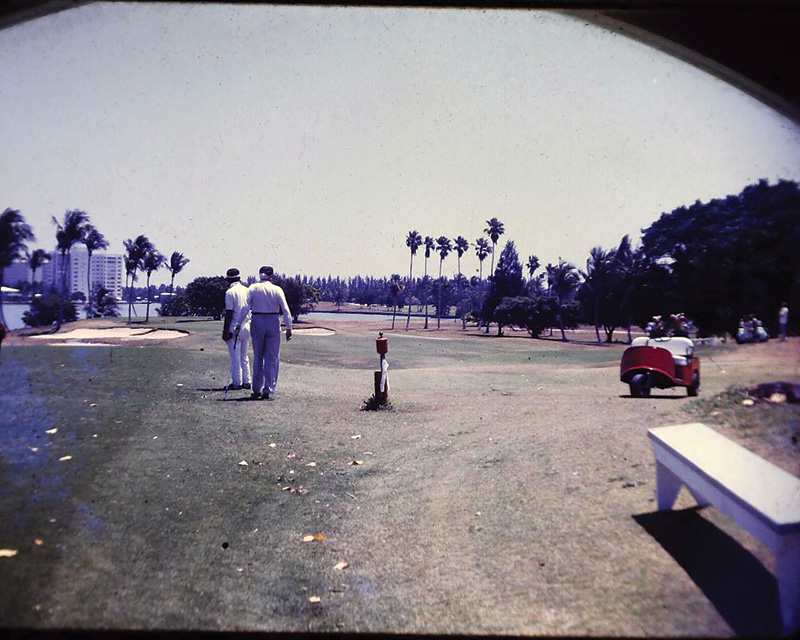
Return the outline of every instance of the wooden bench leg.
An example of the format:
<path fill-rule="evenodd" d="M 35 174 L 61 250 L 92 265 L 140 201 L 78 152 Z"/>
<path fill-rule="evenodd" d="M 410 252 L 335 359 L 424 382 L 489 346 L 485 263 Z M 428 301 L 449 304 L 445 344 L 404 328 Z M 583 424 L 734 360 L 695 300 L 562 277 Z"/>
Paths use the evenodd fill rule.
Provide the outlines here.
<path fill-rule="evenodd" d="M 796 630 L 800 627 L 800 532 L 785 536 L 780 549 L 776 554 L 777 576 L 783 628 L 784 634 L 789 634 Z"/>
<path fill-rule="evenodd" d="M 657 502 L 659 511 L 670 510 L 673 506 L 683 483 L 677 475 L 660 462 L 656 461 Z"/>

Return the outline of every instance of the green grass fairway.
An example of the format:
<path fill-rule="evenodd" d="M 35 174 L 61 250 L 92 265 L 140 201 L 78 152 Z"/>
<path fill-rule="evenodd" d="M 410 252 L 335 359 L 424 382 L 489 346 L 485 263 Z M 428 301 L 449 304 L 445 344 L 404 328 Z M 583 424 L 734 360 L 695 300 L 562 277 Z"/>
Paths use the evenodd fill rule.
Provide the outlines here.
<path fill-rule="evenodd" d="M 367 412 L 360 407 L 372 392 L 377 330 L 334 321 L 335 335 L 298 334 L 284 348 L 276 402 L 251 402 L 246 391 L 223 393 L 229 361 L 219 322 L 174 323 L 159 318 L 153 326 L 189 331 L 183 339 L 119 344 L 51 346 L 17 338 L 0 352 L 0 548 L 18 553 L 0 559 L 0 625 L 4 627 L 107 629 L 318 631 L 534 635 L 721 635 L 770 633 L 776 623 L 769 551 L 711 510 L 685 512 L 688 525 L 710 527 L 710 542 L 732 546 L 732 563 L 745 559 L 742 589 L 732 594 L 720 586 L 704 589 L 637 519 L 654 511 L 654 466 L 646 428 L 695 420 L 699 410 L 712 422 L 716 405 L 703 404 L 733 385 L 797 377 L 797 360 L 772 345 L 705 350 L 700 399 L 687 399 L 685 390 L 657 391 L 649 400 L 632 400 L 617 374 L 623 345 L 599 346 L 527 338 L 520 332 L 501 339 L 459 329 L 388 332 L 392 411 Z M 782 435 L 764 439 L 745 435 L 738 412 L 736 425 L 715 425 L 797 473 L 799 457 Z M 691 509 L 691 499 L 682 493 L 678 507 Z"/>

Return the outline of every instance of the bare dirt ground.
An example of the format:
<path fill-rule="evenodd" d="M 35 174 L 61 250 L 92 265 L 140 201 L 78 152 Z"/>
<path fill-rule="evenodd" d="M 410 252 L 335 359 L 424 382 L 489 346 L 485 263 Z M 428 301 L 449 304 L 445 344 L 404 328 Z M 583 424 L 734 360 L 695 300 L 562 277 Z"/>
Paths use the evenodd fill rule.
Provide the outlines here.
<path fill-rule="evenodd" d="M 646 432 L 649 427 L 696 421 L 705 410 L 712 426 L 798 476 L 800 455 L 781 418 L 769 429 L 741 428 L 743 407 L 708 407 L 701 404 L 732 387 L 778 380 L 800 380 L 800 341 L 699 349 L 703 363 L 700 399 L 687 399 L 685 390 L 655 390 L 649 399 L 632 399 L 617 375 L 623 345 L 592 345 L 593 329 L 570 333 L 570 342 L 529 339 L 526 333 L 507 330 L 503 339 L 444 321 L 441 330 L 422 330 L 417 318 L 408 333 L 385 317 L 370 321 L 304 321 L 284 351 L 277 402 L 255 403 L 233 396 L 223 403 L 225 347 L 217 338 L 218 323 L 169 325 L 189 331 L 186 338 L 143 346 L 145 355 L 163 347 L 183 365 L 166 367 L 153 413 L 112 452 L 114 474 L 139 476 L 133 485 L 106 486 L 105 506 L 163 493 L 164 507 L 145 525 L 138 514 L 127 519 L 115 511 L 117 537 L 99 540 L 74 556 L 56 556 L 47 571 L 53 586 L 36 603 L 36 614 L 9 618 L 12 624 L 39 627 L 201 629 L 456 634 L 630 636 L 771 636 L 779 630 L 773 559 L 769 550 L 714 509 L 696 509 L 688 493 L 680 494 L 676 513 L 655 514 L 654 460 Z M 389 340 L 391 410 L 366 412 L 358 408 L 372 392 L 372 370 L 379 364 L 373 341 L 380 329 Z M 110 590 L 110 578 L 156 550 L 171 569 L 152 574 L 129 569 Z M 163 482 L 188 460 L 196 473 L 188 495 Z M 207 520 L 179 526 L 163 508 L 200 511 L 205 503 Z M 3 347 L 36 342 L 17 333 Z M 90 593 L 104 593 L 96 605 L 83 604 Z M 326 539 L 303 544 L 302 537 L 317 532 Z M 187 357 L 199 363 L 187 379 Z"/>

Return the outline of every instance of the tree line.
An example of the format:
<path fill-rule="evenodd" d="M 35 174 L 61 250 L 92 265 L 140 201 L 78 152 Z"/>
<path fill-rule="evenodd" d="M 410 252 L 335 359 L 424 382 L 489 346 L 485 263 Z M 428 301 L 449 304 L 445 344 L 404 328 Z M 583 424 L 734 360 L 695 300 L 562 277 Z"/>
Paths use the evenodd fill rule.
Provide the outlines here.
<path fill-rule="evenodd" d="M 427 329 L 433 316 L 439 329 L 443 316 L 460 319 L 465 330 L 470 321 L 488 333 L 492 324 L 500 336 L 508 326 L 526 329 L 533 338 L 557 328 L 565 341 L 566 330 L 584 323 L 594 326 L 596 341 L 611 342 L 616 331 L 624 328 L 630 341 L 632 326 L 644 328 L 653 316 L 680 312 L 693 319 L 701 336 L 734 333 L 742 315 L 755 313 L 774 333 L 779 305 L 800 300 L 800 185 L 784 179 L 773 185 L 763 180 L 744 188 L 741 193 L 673 209 L 643 230 L 637 245 L 626 234 L 614 248 L 592 247 L 582 269 L 564 260 L 542 267 L 536 254 L 528 255 L 523 266 L 514 241 L 509 239 L 495 261 L 499 239 L 506 234 L 505 225 L 496 218 L 487 219 L 484 234 L 472 243 L 462 236 L 424 236 L 414 229 L 404 238 L 409 251 L 408 276 L 393 273 L 390 277 L 278 276 L 294 318 L 313 309 L 319 301 L 387 307 L 392 313 L 392 329 L 396 328 L 398 312 L 405 314 L 405 328 L 409 330 L 414 306 Z M 171 271 L 170 295 L 159 311 L 163 315 L 193 315 L 221 317 L 227 283 L 223 276 L 199 277 L 175 292 L 174 279 L 189 260 L 177 251 L 167 261 L 144 235 L 124 242 L 129 323 L 137 274 L 146 273 L 147 315 L 149 319 L 150 275 L 163 266 Z M 65 291 L 70 247 L 83 241 L 89 253 L 108 246 L 103 237 L 91 225 L 85 212 L 67 211 L 62 223 L 54 219 L 58 250 L 61 254 L 61 292 Z M 18 211 L 7 209 L 0 217 L 0 283 L 4 266 L 25 255 L 34 272 L 48 256 L 41 249 L 27 254 L 26 243 L 34 237 Z M 461 259 L 472 249 L 479 262 L 479 275 L 468 278 L 461 272 Z M 457 261 L 457 274 L 451 278 L 443 275 L 444 262 L 454 255 Z M 87 303 L 87 315 L 97 315 L 102 305 L 95 299 Z M 58 325 L 70 308 L 61 294 Z M 415 259 L 423 259 L 423 275 L 414 275 Z M 789 317 L 792 331 L 799 325 L 797 314 Z M 484 278 L 484 261 L 490 257 L 488 276 Z"/>

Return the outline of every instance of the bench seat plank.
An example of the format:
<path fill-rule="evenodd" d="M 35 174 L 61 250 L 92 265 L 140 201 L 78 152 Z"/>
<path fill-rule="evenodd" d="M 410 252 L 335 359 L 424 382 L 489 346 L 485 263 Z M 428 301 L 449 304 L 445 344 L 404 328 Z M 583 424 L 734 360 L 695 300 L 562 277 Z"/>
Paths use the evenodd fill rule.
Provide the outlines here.
<path fill-rule="evenodd" d="M 655 447 L 659 446 L 746 508 L 765 521 L 780 534 L 800 530 L 800 479 L 767 461 L 701 423 L 692 423 L 651 429 L 647 432 Z"/>

